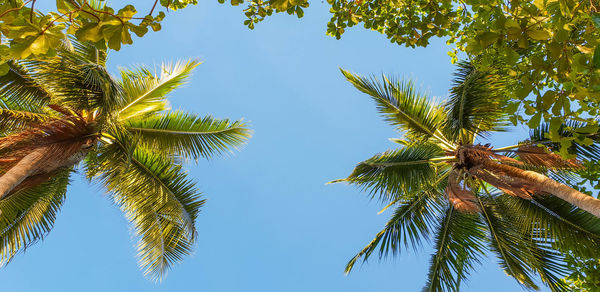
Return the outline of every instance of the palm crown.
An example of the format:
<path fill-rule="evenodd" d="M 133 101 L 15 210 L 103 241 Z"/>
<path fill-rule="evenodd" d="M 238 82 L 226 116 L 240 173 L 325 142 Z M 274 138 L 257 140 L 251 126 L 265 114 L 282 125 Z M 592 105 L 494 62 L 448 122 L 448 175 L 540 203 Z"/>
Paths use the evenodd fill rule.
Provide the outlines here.
<path fill-rule="evenodd" d="M 65 198 L 69 178 L 78 162 L 83 161 L 86 177 L 102 183 L 112 199 L 121 209 L 132 224 L 138 239 L 138 257 L 145 274 L 158 279 L 165 273 L 169 266 L 191 252 L 196 237 L 195 220 L 204 201 L 193 181 L 188 178 L 180 163 L 187 159 L 207 158 L 230 151 L 240 145 L 250 137 L 250 131 L 243 122 L 199 116 L 180 111 L 170 111 L 166 98 L 172 91 L 186 82 L 191 72 L 199 64 L 196 60 L 163 65 L 156 74 L 144 66 L 122 71 L 120 80 L 113 78 L 105 69 L 106 53 L 86 43 L 67 42 L 59 51 L 58 56 L 45 61 L 12 61 L 9 74 L 0 77 L 0 172 L 0 264 L 7 264 L 15 254 L 41 239 L 48 233 Z"/>
<path fill-rule="evenodd" d="M 458 68 L 448 102 L 442 103 L 431 101 L 416 90 L 411 82 L 361 77 L 342 70 L 343 74 L 356 88 L 372 97 L 384 119 L 402 132 L 405 138 L 392 140 L 402 145 L 399 149 L 386 151 L 358 164 L 347 178 L 334 181 L 355 184 L 388 205 L 384 209 L 395 207 L 392 217 L 374 239 L 347 264 L 346 272 L 350 272 L 358 259 L 367 260 L 377 248 L 380 256 L 398 253 L 402 248 L 414 248 L 433 235 L 435 249 L 424 291 L 454 291 L 484 257 L 486 251 L 492 251 L 497 257 L 501 268 L 526 288 L 537 289 L 535 274 L 555 292 L 567 289 L 560 279 L 567 271 L 561 256 L 568 251 L 587 256 L 598 256 L 597 245 L 600 241 L 600 219 L 580 208 L 593 212 L 597 211 L 597 200 L 559 182 L 576 178 L 582 161 L 600 159 L 600 152 L 595 140 L 585 145 L 574 143 L 567 151 L 577 159 L 565 159 L 551 152 L 559 146 L 546 138 L 549 128 L 545 125 L 531 132 L 530 139 L 513 146 L 495 149 L 488 145 L 474 144 L 478 139 L 493 131 L 506 130 L 508 117 L 502 111 L 505 82 L 497 76 L 476 70 L 468 63 L 461 63 Z M 585 130 L 586 125 L 574 122 L 561 127 L 561 135 L 569 135 L 569 130 Z"/>

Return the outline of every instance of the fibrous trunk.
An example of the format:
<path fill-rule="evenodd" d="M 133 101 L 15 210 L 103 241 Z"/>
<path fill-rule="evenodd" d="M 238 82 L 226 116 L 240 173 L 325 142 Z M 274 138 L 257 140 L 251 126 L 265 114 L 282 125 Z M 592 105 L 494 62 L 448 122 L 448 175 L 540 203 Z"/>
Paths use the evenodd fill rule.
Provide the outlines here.
<path fill-rule="evenodd" d="M 560 198 L 565 201 L 600 218 L 600 200 L 580 192 L 568 186 L 558 182 L 544 175 L 531 171 L 524 171 L 524 176 L 536 183 L 536 187 L 542 191 L 553 195 Z"/>
<path fill-rule="evenodd" d="M 13 189 L 24 181 L 24 180 L 38 172 L 44 160 L 46 160 L 51 153 L 51 147 L 40 147 L 35 149 L 24 157 L 0 177 L 0 200 L 7 196 Z"/>
<path fill-rule="evenodd" d="M 516 185 L 512 185 L 508 188 L 487 179 L 486 175 L 482 173 L 478 170 L 475 175 L 495 186 L 509 193 L 514 193 L 518 195 L 518 190 L 538 193 L 547 193 L 555 196 L 567 202 L 600 218 L 600 200 L 580 192 L 564 184 L 558 182 L 545 175 L 536 172 L 505 165 L 494 163 L 490 161 L 485 161 L 482 168 L 492 173 L 501 174 L 505 177 L 510 178 L 518 182 Z"/>
<path fill-rule="evenodd" d="M 70 116 L 62 119 L 58 119 L 28 130 L 8 136 L 0 138 L 0 152 L 2 156 L 0 162 L 0 200 L 19 190 L 37 185 L 47 180 L 58 170 L 65 167 L 69 167 L 83 159 L 89 149 L 93 146 L 97 139 L 95 132 L 94 125 L 81 116 Z"/>

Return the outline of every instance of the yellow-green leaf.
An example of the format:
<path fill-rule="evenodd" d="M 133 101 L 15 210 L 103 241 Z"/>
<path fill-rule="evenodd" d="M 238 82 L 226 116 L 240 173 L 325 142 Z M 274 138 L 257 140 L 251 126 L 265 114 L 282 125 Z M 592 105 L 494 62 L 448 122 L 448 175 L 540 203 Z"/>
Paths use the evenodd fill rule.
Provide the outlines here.
<path fill-rule="evenodd" d="M 528 30 L 527 33 L 529 37 L 535 40 L 546 40 L 550 38 L 551 36 L 550 32 L 545 30 L 541 30 L 535 29 L 533 30 Z"/>

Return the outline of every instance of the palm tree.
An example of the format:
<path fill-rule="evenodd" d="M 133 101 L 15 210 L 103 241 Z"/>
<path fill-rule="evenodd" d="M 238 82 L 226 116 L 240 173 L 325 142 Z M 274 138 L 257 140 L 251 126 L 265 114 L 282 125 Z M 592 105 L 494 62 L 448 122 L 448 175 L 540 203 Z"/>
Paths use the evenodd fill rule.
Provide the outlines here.
<path fill-rule="evenodd" d="M 0 77 L 0 157 L 0 265 L 6 264 L 19 252 L 41 239 L 50 231 L 65 197 L 70 178 L 76 165 L 82 162 L 87 178 L 103 183 L 113 202 L 120 207 L 132 225 L 139 242 L 137 247 L 139 263 L 147 275 L 159 280 L 171 265 L 191 252 L 196 238 L 195 220 L 204 201 L 194 182 L 188 178 L 182 164 L 185 160 L 211 157 L 229 152 L 244 143 L 252 134 L 243 122 L 197 115 L 169 109 L 167 97 L 172 91 L 186 82 L 199 61 L 191 61 L 163 64 L 156 73 L 143 66 L 122 71 L 118 81 L 105 70 L 107 53 L 89 44 L 66 41 L 56 57 L 43 61 L 11 61 L 9 74 Z"/>
<path fill-rule="evenodd" d="M 403 248 L 414 248 L 422 244 L 423 239 L 434 237 L 434 248 L 425 291 L 456 291 L 488 250 L 497 256 L 501 268 L 527 289 L 538 289 L 534 280 L 537 274 L 553 291 L 567 291 L 560 279 L 568 271 L 563 261 L 564 251 L 571 251 L 582 256 L 599 257 L 597 246 L 600 242 L 599 201 L 560 182 L 576 179 L 583 161 L 600 159 L 597 137 L 590 135 L 594 143 L 586 145 L 575 143 L 567 150 L 577 159 L 565 159 L 552 152 L 558 150 L 559 145 L 547 139 L 550 130 L 547 124 L 531 132 L 530 139 L 517 145 L 495 149 L 489 145 L 475 144 L 478 139 L 485 138 L 490 132 L 507 130 L 507 115 L 503 112 L 505 81 L 496 75 L 474 69 L 469 63 L 460 63 L 448 101 L 444 103 L 432 101 L 416 90 L 410 81 L 397 81 L 383 76 L 383 80 L 362 77 L 343 70 L 343 74 L 356 88 L 372 97 L 386 120 L 404 135 L 405 139 L 392 139 L 403 146 L 396 150 L 389 150 L 360 163 L 348 177 L 332 182 L 345 182 L 356 185 L 387 205 L 384 209 L 395 207 L 392 217 L 374 239 L 346 265 L 347 274 L 361 257 L 365 262 L 379 246 L 379 257 L 397 253 Z M 561 126 L 560 135 L 567 136 L 586 126 L 575 121 Z"/>

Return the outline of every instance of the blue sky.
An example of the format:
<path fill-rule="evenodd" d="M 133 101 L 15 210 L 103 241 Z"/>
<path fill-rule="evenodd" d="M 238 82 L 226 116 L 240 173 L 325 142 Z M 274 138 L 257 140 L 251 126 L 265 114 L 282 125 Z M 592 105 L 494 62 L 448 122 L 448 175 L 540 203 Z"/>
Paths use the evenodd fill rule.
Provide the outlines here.
<path fill-rule="evenodd" d="M 197 58 L 205 62 L 197 68 L 190 83 L 172 94 L 172 108 L 219 117 L 244 118 L 255 131 L 254 136 L 241 151 L 227 157 L 204 161 L 188 167 L 190 175 L 195 178 L 207 201 L 198 221 L 199 240 L 194 253 L 172 269 L 160 285 L 143 278 L 135 259 L 135 242 L 127 222 L 116 206 L 111 205 L 99 185 L 89 184 L 79 175 L 75 176 L 54 229 L 43 241 L 29 249 L 0 271 L 0 281 L 4 291 L 174 291 L 181 289 L 203 291 L 419 291 L 425 281 L 431 248 L 426 247 L 418 253 L 406 252 L 398 257 L 357 266 L 349 276 L 342 274 L 345 263 L 383 227 L 390 212 L 377 215 L 381 206 L 353 187 L 345 185 L 325 185 L 326 181 L 347 176 L 356 163 L 395 146 L 387 138 L 399 136 L 376 114 L 374 103 L 344 80 L 338 68 L 342 67 L 361 74 L 382 73 L 411 77 L 434 96 L 446 97 L 453 68 L 444 41 L 435 41 L 428 48 L 408 49 L 391 43 L 382 35 L 359 27 L 349 30 L 340 41 L 324 35 L 329 12 L 327 4 L 315 0 L 301 21 L 288 15 L 277 15 L 260 24 L 252 32 L 241 24 L 244 18 L 241 8 L 218 4 L 213 0 L 168 15 L 160 32 L 152 33 L 117 52 L 111 52 L 109 66 L 111 73 L 134 64 L 158 64 L 163 61 Z M 521 291 L 515 281 L 505 275 L 492 258 L 475 269 L 463 291 Z M 493 138 L 491 142 L 497 146 L 510 145 L 526 132 L 521 130 Z M 136 1 L 139 11 L 150 1 Z"/>

